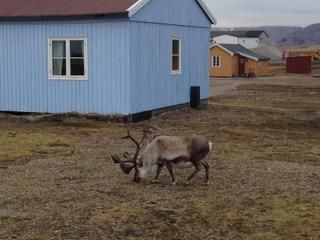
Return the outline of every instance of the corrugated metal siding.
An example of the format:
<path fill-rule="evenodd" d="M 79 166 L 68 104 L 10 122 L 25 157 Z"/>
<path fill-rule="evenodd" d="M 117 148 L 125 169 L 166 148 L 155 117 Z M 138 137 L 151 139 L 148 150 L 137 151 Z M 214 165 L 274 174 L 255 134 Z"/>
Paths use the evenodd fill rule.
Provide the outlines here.
<path fill-rule="evenodd" d="M 212 24 L 199 5 L 196 0 L 152 0 L 145 6 L 136 14 L 131 19 L 135 21 L 148 22 L 158 23 L 183 25 L 187 26 L 191 26 L 210 27 Z"/>
<path fill-rule="evenodd" d="M 121 113 L 127 115 L 130 111 L 130 85 L 129 80 L 130 64 L 128 54 L 130 50 L 130 22 L 82 22 L 77 22 L 6 23 L 0 23 L 0 111 L 50 112 L 52 113 L 71 112 L 110 114 Z M 48 61 L 47 57 L 48 45 L 48 37 L 56 37 L 60 36 L 88 36 L 88 69 L 89 81 L 58 80 L 48 80 Z"/>
<path fill-rule="evenodd" d="M 310 56 L 300 56 L 296 57 L 288 57 L 286 60 L 286 69 L 287 73 L 304 74 L 310 74 L 312 70 L 312 57 Z"/>
<path fill-rule="evenodd" d="M 173 25 L 132 22 L 131 25 L 131 87 L 131 113 L 140 112 L 189 102 L 189 97 L 190 85 L 201 85 L 201 98 L 205 99 L 209 97 L 209 68 L 208 64 L 209 54 L 209 41 L 210 29 L 206 28 L 186 27 Z M 182 37 L 182 73 L 178 75 L 171 75 L 171 37 Z"/>
<path fill-rule="evenodd" d="M 205 99 L 209 97 L 209 65 L 208 67 L 210 31 L 211 23 L 199 5 L 196 0 L 159 0 L 157 1 L 151 1 L 135 15 L 133 16 L 131 26 L 131 100 L 131 113 L 135 113 L 155 109 L 186 103 L 189 102 L 190 86 L 195 85 L 201 85 L 201 98 Z M 178 75 L 171 75 L 171 37 L 182 37 L 182 73 Z"/>
<path fill-rule="evenodd" d="M 152 1 L 133 17 L 133 21 L 119 21 L 115 22 L 87 20 L 79 21 L 33 22 L 0 23 L 0 111 L 48 112 L 55 113 L 70 112 L 112 114 L 118 113 L 123 114 L 135 113 L 189 102 L 190 85 L 201 85 L 201 99 L 209 98 L 209 75 L 208 70 L 210 22 L 195 0 L 159 0 Z M 48 37 L 69 37 L 82 36 L 88 36 L 88 81 L 54 80 L 48 80 Z M 182 74 L 176 75 L 171 75 L 171 37 L 182 37 Z"/>

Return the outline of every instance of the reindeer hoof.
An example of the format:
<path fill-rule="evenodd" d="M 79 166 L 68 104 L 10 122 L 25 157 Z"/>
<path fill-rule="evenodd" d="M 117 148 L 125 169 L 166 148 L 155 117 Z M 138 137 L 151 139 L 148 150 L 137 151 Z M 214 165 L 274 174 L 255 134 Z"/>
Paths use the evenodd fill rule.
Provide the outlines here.
<path fill-rule="evenodd" d="M 191 180 L 187 180 L 186 183 L 187 185 L 191 185 L 192 183 L 192 181 Z"/>
<path fill-rule="evenodd" d="M 153 184 L 158 184 L 159 182 L 159 180 L 157 179 L 155 179 L 151 181 Z"/>
<path fill-rule="evenodd" d="M 176 186 L 176 183 L 178 182 L 175 181 L 171 183 L 172 186 Z"/>
<path fill-rule="evenodd" d="M 201 184 L 203 185 L 201 186 L 209 186 L 209 182 L 205 182 Z"/>

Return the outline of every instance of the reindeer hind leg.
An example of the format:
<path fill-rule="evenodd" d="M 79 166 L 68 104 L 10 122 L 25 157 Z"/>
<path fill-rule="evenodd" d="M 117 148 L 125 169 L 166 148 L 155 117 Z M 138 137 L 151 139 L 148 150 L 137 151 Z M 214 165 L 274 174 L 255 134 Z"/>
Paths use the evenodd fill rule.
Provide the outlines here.
<path fill-rule="evenodd" d="M 197 161 L 192 161 L 193 165 L 195 166 L 195 170 L 187 180 L 187 184 L 191 184 L 192 182 L 192 180 L 200 170 L 200 163 Z"/>
<path fill-rule="evenodd" d="M 209 170 L 210 166 L 209 165 L 206 161 L 202 161 L 201 164 L 205 169 L 206 173 L 206 175 L 205 182 L 201 185 L 208 186 L 209 184 Z"/>
<path fill-rule="evenodd" d="M 172 183 L 171 183 L 174 187 L 176 184 L 176 180 L 173 172 L 173 168 L 171 163 L 167 161 L 165 163 L 169 173 L 172 179 Z"/>

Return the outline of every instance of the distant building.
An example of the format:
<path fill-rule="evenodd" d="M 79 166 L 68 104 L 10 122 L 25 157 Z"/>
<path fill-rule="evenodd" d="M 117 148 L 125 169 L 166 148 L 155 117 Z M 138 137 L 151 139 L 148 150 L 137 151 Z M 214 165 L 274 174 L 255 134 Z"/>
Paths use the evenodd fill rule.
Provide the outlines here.
<path fill-rule="evenodd" d="M 258 48 L 263 46 L 268 45 L 268 41 L 269 35 L 264 31 L 257 31 L 253 30 L 255 31 L 215 31 L 211 32 L 211 38 L 213 41 L 213 43 L 222 44 L 239 44 L 245 47 L 246 48 L 251 49 Z"/>
<path fill-rule="evenodd" d="M 294 57 L 288 57 L 286 60 L 286 71 L 287 73 L 300 74 L 311 74 L 312 70 L 312 57 L 310 56 L 298 56 Z"/>
<path fill-rule="evenodd" d="M 269 58 L 259 55 L 246 48 L 239 44 L 213 44 L 210 49 L 210 77 L 225 77 L 252 76 L 250 77 L 259 76 L 264 76 L 269 75 Z"/>

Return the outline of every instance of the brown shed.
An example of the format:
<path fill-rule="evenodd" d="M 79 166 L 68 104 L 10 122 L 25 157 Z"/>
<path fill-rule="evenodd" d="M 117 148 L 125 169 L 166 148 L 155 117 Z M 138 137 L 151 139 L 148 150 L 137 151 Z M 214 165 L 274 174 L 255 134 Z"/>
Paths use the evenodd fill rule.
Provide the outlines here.
<path fill-rule="evenodd" d="M 210 50 L 210 77 L 227 77 L 250 76 L 264 76 L 269 75 L 269 58 L 259 55 L 244 47 L 238 44 L 214 44 Z"/>
<path fill-rule="evenodd" d="M 287 73 L 304 74 L 310 74 L 312 69 L 312 57 L 310 56 L 300 56 L 296 57 L 288 57 L 286 60 L 286 69 Z"/>

